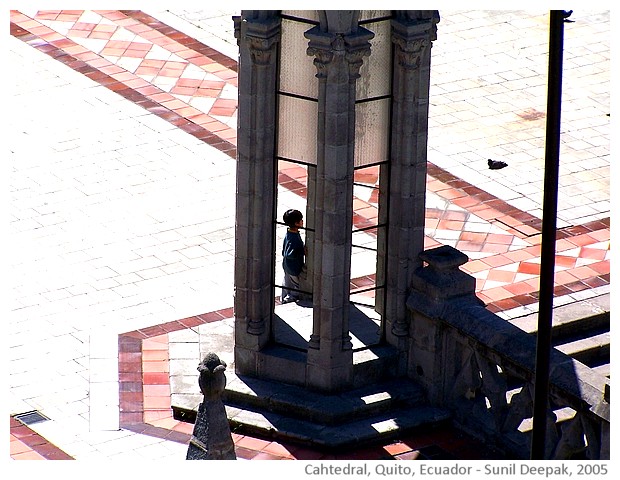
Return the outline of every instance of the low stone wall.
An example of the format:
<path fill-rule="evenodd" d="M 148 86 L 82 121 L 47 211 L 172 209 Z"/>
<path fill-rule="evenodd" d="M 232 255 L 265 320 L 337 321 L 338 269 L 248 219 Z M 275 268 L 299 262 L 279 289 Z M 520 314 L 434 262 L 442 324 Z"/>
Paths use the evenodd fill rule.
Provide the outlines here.
<path fill-rule="evenodd" d="M 536 338 L 490 312 L 477 299 L 467 275 L 458 268 L 462 263 L 464 255 L 449 246 L 423 253 L 426 266 L 417 271 L 414 289 L 408 300 L 410 319 L 410 349 L 408 353 L 408 376 L 422 384 L 426 389 L 431 403 L 451 410 L 455 421 L 464 429 L 520 458 L 529 458 L 530 451 L 536 348 Z M 592 459 L 610 459 L 610 416 L 609 379 L 555 349 L 551 353 L 546 458 L 553 459 L 587 458 Z"/>

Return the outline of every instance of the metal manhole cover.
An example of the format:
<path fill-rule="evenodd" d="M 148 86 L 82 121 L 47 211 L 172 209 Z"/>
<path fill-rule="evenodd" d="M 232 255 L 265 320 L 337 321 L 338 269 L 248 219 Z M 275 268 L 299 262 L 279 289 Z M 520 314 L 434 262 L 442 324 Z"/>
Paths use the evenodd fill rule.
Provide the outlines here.
<path fill-rule="evenodd" d="M 14 418 L 19 421 L 25 425 L 29 425 L 41 422 L 51 420 L 41 413 L 35 410 L 33 411 L 22 413 L 15 415 L 14 414 Z"/>

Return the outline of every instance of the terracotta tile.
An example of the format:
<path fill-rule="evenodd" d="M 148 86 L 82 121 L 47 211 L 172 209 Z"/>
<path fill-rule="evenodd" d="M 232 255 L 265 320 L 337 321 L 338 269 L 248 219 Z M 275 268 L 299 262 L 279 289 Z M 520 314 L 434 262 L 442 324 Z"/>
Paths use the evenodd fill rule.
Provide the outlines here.
<path fill-rule="evenodd" d="M 594 237 L 593 237 L 589 234 L 582 234 L 584 235 L 580 235 L 573 237 L 569 237 L 568 240 L 571 243 L 578 246 L 583 246 L 598 242 L 598 240 Z"/>
<path fill-rule="evenodd" d="M 141 49 L 137 49 L 129 48 L 122 54 L 123 57 L 136 58 L 145 58 L 148 52 Z"/>
<path fill-rule="evenodd" d="M 591 288 L 595 288 L 601 286 L 610 284 L 609 283 L 609 282 L 600 277 L 596 276 L 598 277 L 592 277 L 588 279 L 583 279 L 582 281 Z"/>
<path fill-rule="evenodd" d="M 393 444 L 387 445 L 382 448 L 391 455 L 394 456 L 400 455 L 406 452 L 412 452 L 412 447 L 407 444 L 402 442 L 398 442 Z"/>
<path fill-rule="evenodd" d="M 112 32 L 100 31 L 93 30 L 88 36 L 88 38 L 93 39 L 107 40 L 110 39 L 113 33 Z"/>
<path fill-rule="evenodd" d="M 599 230 L 591 232 L 590 235 L 592 237 L 599 241 L 605 241 L 610 240 L 610 230 L 608 229 L 601 229 L 603 230 Z"/>
<path fill-rule="evenodd" d="M 555 262 L 556 266 L 562 267 L 566 267 L 570 268 L 574 267 L 576 262 L 576 258 L 568 256 L 556 255 L 555 258 Z"/>
<path fill-rule="evenodd" d="M 237 442 L 236 446 L 245 448 L 250 450 L 259 451 L 263 450 L 271 442 L 264 440 L 247 436 L 245 436 Z"/>
<path fill-rule="evenodd" d="M 143 361 L 142 366 L 142 371 L 145 373 L 169 372 L 169 364 L 168 360 L 163 360 L 159 361 Z"/>
<path fill-rule="evenodd" d="M 438 225 L 438 229 L 445 230 L 457 231 L 461 231 L 462 230 L 464 226 L 464 221 L 446 220 L 440 219 Z"/>
<path fill-rule="evenodd" d="M 56 20 L 56 19 L 61 12 L 60 10 L 48 10 L 44 11 L 41 11 L 37 12 L 36 17 L 37 19 L 46 20 Z"/>
<path fill-rule="evenodd" d="M 565 285 L 573 292 L 577 292 L 588 289 L 588 285 L 580 281 L 578 281 Z"/>
<path fill-rule="evenodd" d="M 602 249 L 582 247 L 578 257 L 582 258 L 604 260 L 606 255 L 606 250 L 602 250 Z"/>
<path fill-rule="evenodd" d="M 276 442 L 271 442 L 263 449 L 263 453 L 264 452 L 281 457 L 288 458 L 293 458 L 288 448 Z"/>
<path fill-rule="evenodd" d="M 504 256 L 510 259 L 514 262 L 519 262 L 524 260 L 528 260 L 534 258 L 534 255 L 522 249 L 520 250 L 515 250 L 509 251 L 504 254 Z"/>
<path fill-rule="evenodd" d="M 471 252 L 479 252 L 483 250 L 484 244 L 481 242 L 459 241 L 456 246 L 457 249 L 464 253 Z"/>
<path fill-rule="evenodd" d="M 598 272 L 588 266 L 582 266 L 569 270 L 570 274 L 581 280 L 586 278 L 595 277 L 598 275 Z"/>
<path fill-rule="evenodd" d="M 511 235 L 502 234 L 494 233 L 489 233 L 487 236 L 486 241 L 490 243 L 499 244 L 503 244 L 510 245 L 513 241 L 515 236 Z"/>
<path fill-rule="evenodd" d="M 496 287 L 484 291 L 485 296 L 489 298 L 492 302 L 496 302 L 503 299 L 507 298 L 512 297 L 512 293 L 503 287 Z"/>
<path fill-rule="evenodd" d="M 147 349 L 142 352 L 141 359 L 146 362 L 155 361 L 168 361 L 169 357 L 168 350 L 161 349 L 155 350 Z"/>
<path fill-rule="evenodd" d="M 32 450 L 27 451 L 15 454 L 11 453 L 11 457 L 15 460 L 45 460 L 45 457 L 44 457 L 38 453 Z"/>
<path fill-rule="evenodd" d="M 145 408 L 143 418 L 144 422 L 163 427 L 173 429 L 179 421 L 173 419 L 172 415 L 173 415 L 172 411 L 169 407 L 168 409 L 150 410 Z M 162 420 L 172 420 L 171 422 L 167 422 L 167 425 L 163 425 Z"/>
<path fill-rule="evenodd" d="M 466 193 L 463 191 L 459 189 L 452 188 L 449 188 L 438 191 L 437 194 L 441 197 L 451 201 L 460 198 L 468 198 Z"/>
<path fill-rule="evenodd" d="M 415 450 L 413 451 L 412 451 L 397 455 L 394 457 L 398 460 L 423 460 L 424 458 L 420 452 L 419 450 Z"/>
<path fill-rule="evenodd" d="M 233 142 L 236 140 L 237 134 L 236 130 L 232 129 L 227 129 L 229 130 L 224 130 L 220 132 L 218 132 L 218 136 L 223 139 Z M 303 193 L 304 197 L 305 199 L 305 193 L 304 195 Z"/>
<path fill-rule="evenodd" d="M 482 252 L 493 253 L 503 254 L 509 252 L 510 245 L 502 244 L 497 244 L 491 243 L 487 242 L 485 242 L 482 248 Z"/>
<path fill-rule="evenodd" d="M 487 276 L 487 280 L 495 281 L 499 282 L 510 283 L 514 280 L 515 274 L 514 272 L 507 271 L 495 269 L 492 269 Z"/>
<path fill-rule="evenodd" d="M 522 295 L 527 294 L 533 292 L 535 288 L 528 284 L 524 282 L 518 282 L 503 287 L 514 295 Z"/>
<path fill-rule="evenodd" d="M 602 262 L 594 263 L 588 266 L 595 271 L 597 276 L 601 276 L 610 273 L 610 263 L 609 261 L 606 261 Z"/>
<path fill-rule="evenodd" d="M 18 440 L 15 441 L 11 441 L 10 444 L 10 455 L 14 455 L 26 452 L 31 450 L 33 449 L 24 443 Z"/>
<path fill-rule="evenodd" d="M 210 115 L 227 117 L 231 117 L 235 114 L 236 110 L 236 107 L 212 107 L 209 112 Z"/>
<path fill-rule="evenodd" d="M 170 387 L 169 383 L 165 385 L 143 385 L 143 394 L 145 397 L 149 396 L 162 397 L 166 396 L 169 397 L 171 393 Z"/>
<path fill-rule="evenodd" d="M 235 453 L 237 458 L 239 459 L 248 460 L 252 460 L 256 456 L 258 452 L 254 450 L 249 449 L 242 447 L 235 447 Z"/>
<path fill-rule="evenodd" d="M 151 410 L 164 409 L 169 410 L 171 405 L 169 396 L 164 397 L 156 396 L 158 397 L 148 396 L 150 397 L 145 396 L 143 404 L 145 410 Z"/>
<path fill-rule="evenodd" d="M 143 375 L 143 379 L 144 385 L 164 385 L 169 384 L 169 374 L 165 372 L 144 372 Z"/>
<path fill-rule="evenodd" d="M 468 213 L 463 211 L 445 210 L 442 216 L 443 219 L 448 220 L 465 221 L 469 218 L 469 214 Z"/>
<path fill-rule="evenodd" d="M 156 336 L 142 340 L 142 350 L 168 350 L 168 337 L 167 333 L 162 335 Z"/>
<path fill-rule="evenodd" d="M 90 35 L 91 31 L 89 30 L 70 30 L 67 35 L 72 38 L 86 38 Z"/>
<path fill-rule="evenodd" d="M 555 282 L 556 284 L 561 285 L 570 283 L 576 281 L 577 279 L 576 277 L 569 273 L 569 271 L 559 271 L 561 272 L 556 272 L 554 276 Z"/>
<path fill-rule="evenodd" d="M 481 259 L 482 262 L 486 264 L 490 267 L 496 267 L 503 266 L 514 263 L 512 260 L 505 255 L 499 254 L 500 255 L 495 255 L 487 257 Z"/>

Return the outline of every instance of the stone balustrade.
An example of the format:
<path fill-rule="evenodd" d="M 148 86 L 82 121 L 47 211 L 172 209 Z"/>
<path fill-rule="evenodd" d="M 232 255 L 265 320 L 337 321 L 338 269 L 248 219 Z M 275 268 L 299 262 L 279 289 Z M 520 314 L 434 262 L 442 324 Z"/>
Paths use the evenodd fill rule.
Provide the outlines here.
<path fill-rule="evenodd" d="M 426 388 L 431 403 L 450 409 L 456 423 L 469 432 L 519 458 L 529 458 L 530 450 L 536 351 L 536 338 L 487 310 L 474 294 L 475 280 L 458 268 L 467 261 L 467 257 L 452 247 L 445 246 L 424 252 L 420 257 L 425 264 L 414 275 L 413 289 L 407 303 L 410 314 L 410 348 L 408 356 L 408 375 Z M 553 459 L 585 458 L 590 459 L 610 459 L 610 380 L 554 348 L 551 354 L 546 458 Z"/>

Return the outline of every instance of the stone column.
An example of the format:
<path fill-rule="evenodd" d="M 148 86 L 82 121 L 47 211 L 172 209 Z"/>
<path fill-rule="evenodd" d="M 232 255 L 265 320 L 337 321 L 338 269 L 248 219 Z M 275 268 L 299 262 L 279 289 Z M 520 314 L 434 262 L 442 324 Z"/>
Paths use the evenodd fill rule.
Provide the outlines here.
<path fill-rule="evenodd" d="M 313 247 L 313 331 L 309 344 L 307 364 L 307 382 L 309 386 L 326 391 L 333 391 L 350 385 L 352 378 L 352 346 L 349 331 L 349 302 L 350 280 L 355 124 L 355 83 L 358 78 L 363 56 L 370 54 L 370 40 L 375 34 L 356 25 L 354 12 L 327 12 L 324 25 L 315 27 L 304 34 L 310 40 L 308 54 L 314 56 L 319 78 L 318 112 L 317 167 L 315 190 L 315 231 Z"/>
<path fill-rule="evenodd" d="M 394 44 L 392 126 L 389 191 L 389 222 L 385 263 L 387 272 L 385 316 L 387 341 L 402 351 L 406 351 L 406 340 L 408 333 L 407 298 L 414 272 L 421 264 L 419 257 L 424 248 L 425 207 L 429 97 L 430 61 L 431 42 L 436 39 L 436 23 L 440 20 L 436 11 L 395 11 L 392 23 L 392 40 Z"/>
<path fill-rule="evenodd" d="M 300 277 L 300 289 L 305 292 L 313 292 L 314 266 L 314 254 L 315 250 L 314 245 L 315 231 L 314 233 L 315 217 L 315 211 L 314 211 L 316 187 L 316 168 L 308 166 L 307 171 L 306 210 L 304 216 L 304 225 L 307 229 L 305 232 L 305 246 L 307 251 L 305 259 L 305 267 Z M 312 293 L 300 296 L 306 302 L 312 302 Z"/>
<path fill-rule="evenodd" d="M 235 33 L 239 46 L 239 94 L 238 109 L 237 174 L 235 244 L 235 367 L 239 373 L 256 374 L 258 352 L 269 341 L 274 300 L 273 286 L 274 228 L 274 195 L 276 188 L 275 141 L 276 114 L 277 46 L 280 36 L 280 19 L 275 11 L 243 11 L 241 16 L 235 18 Z"/>

